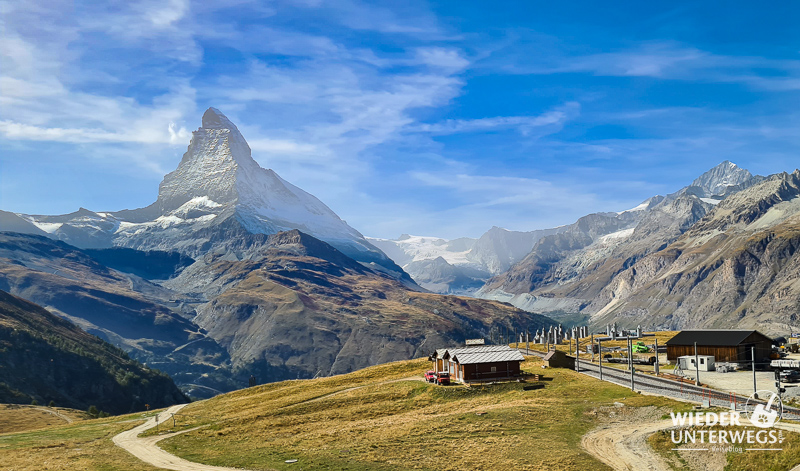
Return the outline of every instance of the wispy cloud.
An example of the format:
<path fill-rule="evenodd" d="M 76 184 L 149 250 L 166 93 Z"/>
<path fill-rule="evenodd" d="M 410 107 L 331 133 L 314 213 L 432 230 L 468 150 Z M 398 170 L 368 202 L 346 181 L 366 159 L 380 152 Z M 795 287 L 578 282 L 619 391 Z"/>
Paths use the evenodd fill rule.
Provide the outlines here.
<path fill-rule="evenodd" d="M 505 73 L 545 75 L 552 74 L 585 73 L 597 76 L 622 77 L 649 77 L 658 79 L 696 81 L 715 83 L 738 83 L 761 89 L 775 91 L 791 91 L 800 89 L 800 60 L 784 59 L 780 60 L 754 56 L 734 56 L 714 53 L 674 41 L 649 41 L 635 46 L 610 52 L 590 54 L 572 54 L 556 49 L 550 50 L 536 62 L 519 60 L 508 62 L 504 61 L 496 62 L 490 58 L 486 59 L 486 65 L 501 70 Z M 505 49 L 501 48 L 493 53 L 500 56 Z"/>
<path fill-rule="evenodd" d="M 754 47 L 740 54 L 728 46 L 715 48 L 660 29 L 652 34 L 612 27 L 596 45 L 588 31 L 602 20 L 569 14 L 570 24 L 548 36 L 549 25 L 503 11 L 504 5 L 434 10 L 449 12 L 446 21 L 424 2 L 388 3 L 343 0 L 190 2 L 186 0 L 145 0 L 138 2 L 6 2 L 0 13 L 0 131 L 1 163 L 29 158 L 29 168 L 44 174 L 62 164 L 76 171 L 70 178 L 80 181 L 82 173 L 110 172 L 135 178 L 143 205 L 152 200 L 162 174 L 174 168 L 206 106 L 218 107 L 239 125 L 258 162 L 321 198 L 362 232 L 385 237 L 413 231 L 449 236 L 478 235 L 493 224 L 523 230 L 567 223 L 591 210 L 622 210 L 655 193 L 675 190 L 721 160 L 728 159 L 755 170 L 767 156 L 771 166 L 793 165 L 799 119 L 790 99 L 800 88 L 800 65 L 796 56 Z M 52 203 L 34 193 L 10 192 L 4 197 L 39 201 L 43 207 Z M 52 178 L 47 186 L 82 186 Z M 691 8 L 672 18 L 694 14 Z"/>
<path fill-rule="evenodd" d="M 513 116 L 484 118 L 469 120 L 447 120 L 438 123 L 417 125 L 410 130 L 434 134 L 452 134 L 488 131 L 498 129 L 516 129 L 523 135 L 529 135 L 535 128 L 547 128 L 547 133 L 559 131 L 564 123 L 578 115 L 581 106 L 576 102 L 569 102 L 562 106 L 537 116 Z"/>

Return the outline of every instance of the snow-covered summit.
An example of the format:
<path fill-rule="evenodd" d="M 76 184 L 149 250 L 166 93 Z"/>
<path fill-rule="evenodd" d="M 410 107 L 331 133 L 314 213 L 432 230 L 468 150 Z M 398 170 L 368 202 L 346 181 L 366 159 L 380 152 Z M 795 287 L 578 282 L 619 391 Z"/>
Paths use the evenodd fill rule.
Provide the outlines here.
<path fill-rule="evenodd" d="M 60 216 L 26 216 L 21 220 L 33 224 L 34 228 L 81 247 L 98 247 L 121 246 L 145 250 L 178 250 L 194 258 L 218 245 L 222 246 L 242 233 L 269 234 L 296 229 L 327 242 L 358 261 L 381 265 L 390 271 L 402 272 L 393 262 L 317 198 L 283 179 L 273 170 L 262 168 L 252 157 L 250 147 L 237 127 L 218 109 L 210 108 L 203 113 L 202 124 L 192 135 L 190 143 L 177 168 L 165 176 L 159 187 L 158 199 L 151 205 L 140 209 L 103 213 L 86 212 Z"/>
<path fill-rule="evenodd" d="M 733 187 L 743 184 L 753 177 L 751 173 L 747 170 L 737 166 L 736 164 L 726 160 L 703 174 L 692 182 L 690 186 L 703 190 L 696 196 L 708 198 L 712 196 L 725 195 L 729 187 Z"/>
<path fill-rule="evenodd" d="M 156 204 L 162 217 L 182 208 L 187 202 L 203 197 L 218 204 L 215 212 L 219 213 L 226 209 L 235 209 L 237 217 L 247 230 L 254 233 L 272 233 L 282 230 L 297 229 L 327 241 L 350 241 L 362 246 L 365 241 L 360 233 L 346 224 L 329 208 L 317 198 L 283 179 L 272 170 L 262 168 L 252 157 L 250 147 L 236 126 L 221 111 L 210 107 L 203 115 L 202 126 L 194 132 L 188 148 L 176 170 L 166 175 L 159 188 L 159 196 Z"/>

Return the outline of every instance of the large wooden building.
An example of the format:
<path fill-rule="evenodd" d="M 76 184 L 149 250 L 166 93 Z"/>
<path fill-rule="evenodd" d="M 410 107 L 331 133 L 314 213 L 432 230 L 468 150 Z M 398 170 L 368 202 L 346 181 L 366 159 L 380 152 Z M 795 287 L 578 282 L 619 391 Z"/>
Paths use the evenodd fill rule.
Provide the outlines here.
<path fill-rule="evenodd" d="M 524 360 L 524 356 L 517 350 L 513 349 L 506 345 L 480 345 L 437 350 L 430 358 L 433 363 L 433 369 L 437 372 L 450 372 L 451 379 L 467 383 L 514 378 L 521 374 L 520 363 Z"/>
<path fill-rule="evenodd" d="M 676 361 L 678 357 L 695 354 L 695 343 L 697 347 L 696 354 L 713 356 L 716 362 L 733 362 L 742 363 L 751 361 L 753 349 L 755 349 L 755 359 L 757 363 L 769 361 L 769 357 L 772 351 L 772 343 L 771 339 L 755 330 L 683 330 L 666 342 L 668 361 Z"/>

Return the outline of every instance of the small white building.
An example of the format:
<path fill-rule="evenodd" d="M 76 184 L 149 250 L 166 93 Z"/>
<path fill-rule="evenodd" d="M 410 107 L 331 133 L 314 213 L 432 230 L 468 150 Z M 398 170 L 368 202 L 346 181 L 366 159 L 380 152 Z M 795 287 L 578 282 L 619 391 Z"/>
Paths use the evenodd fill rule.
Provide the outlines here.
<path fill-rule="evenodd" d="M 701 371 L 715 371 L 715 360 L 714 356 L 706 355 L 698 355 L 697 357 L 699 369 Z M 696 370 L 695 363 L 695 355 L 678 356 L 678 364 L 682 370 Z"/>

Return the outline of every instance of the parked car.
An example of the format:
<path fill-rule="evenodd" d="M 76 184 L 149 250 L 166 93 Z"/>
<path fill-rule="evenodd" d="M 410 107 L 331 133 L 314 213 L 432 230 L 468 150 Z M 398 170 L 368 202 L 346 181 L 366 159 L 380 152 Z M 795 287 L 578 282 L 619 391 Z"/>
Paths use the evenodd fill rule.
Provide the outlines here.
<path fill-rule="evenodd" d="M 437 374 L 436 383 L 440 385 L 449 385 L 450 383 L 450 377 L 449 373 L 445 372 L 440 372 L 438 373 Z"/>
<path fill-rule="evenodd" d="M 436 372 L 432 370 L 428 370 L 424 375 L 426 381 L 429 382 L 435 382 L 436 380 Z"/>
<path fill-rule="evenodd" d="M 779 377 L 781 382 L 791 383 L 800 382 L 800 371 L 794 370 L 782 370 L 779 375 Z"/>

